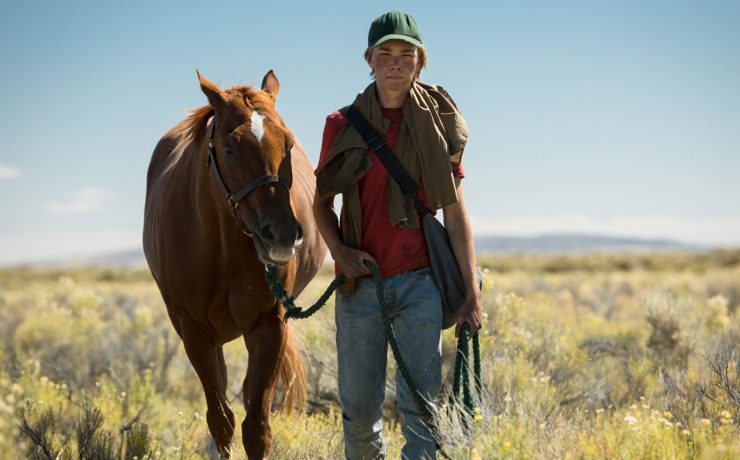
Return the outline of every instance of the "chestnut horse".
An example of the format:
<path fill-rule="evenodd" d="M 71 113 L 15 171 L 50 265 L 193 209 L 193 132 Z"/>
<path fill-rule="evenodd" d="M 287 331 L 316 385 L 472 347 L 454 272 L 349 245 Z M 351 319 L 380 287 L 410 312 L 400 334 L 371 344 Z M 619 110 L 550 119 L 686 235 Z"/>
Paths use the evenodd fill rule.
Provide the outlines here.
<path fill-rule="evenodd" d="M 148 171 L 143 242 L 146 259 L 164 300 L 171 321 L 202 384 L 207 404 L 207 423 L 220 457 L 229 458 L 235 418 L 226 397 L 227 377 L 222 345 L 243 335 L 248 352 L 248 369 L 243 386 L 246 417 L 242 423 L 242 439 L 249 459 L 267 457 L 272 442 L 269 415 L 278 379 L 282 380 L 285 390 L 282 407 L 301 406 L 305 401 L 305 377 L 301 357 L 290 328 L 282 320 L 284 311 L 269 291 L 264 278 L 265 264 L 278 264 L 285 288 L 296 297 L 315 275 L 327 251 L 312 217 L 311 205 L 316 185 L 310 161 L 274 108 L 280 84 L 272 70 L 263 78 L 261 90 L 248 86 L 236 86 L 224 91 L 198 73 L 200 86 L 210 104 L 197 110 L 163 136 L 154 150 Z"/>

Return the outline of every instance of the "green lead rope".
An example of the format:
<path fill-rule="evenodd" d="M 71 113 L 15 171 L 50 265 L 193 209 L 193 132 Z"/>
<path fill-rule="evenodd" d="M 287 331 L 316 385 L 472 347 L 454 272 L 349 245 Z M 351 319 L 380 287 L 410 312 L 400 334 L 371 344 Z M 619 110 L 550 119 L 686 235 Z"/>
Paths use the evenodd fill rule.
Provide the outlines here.
<path fill-rule="evenodd" d="M 370 261 L 365 261 L 365 264 L 373 273 L 376 289 L 376 293 L 381 309 L 385 332 L 386 337 L 391 348 L 394 358 L 397 363 L 397 368 L 412 393 L 417 404 L 422 411 L 428 422 L 432 422 L 434 420 L 429 404 L 418 389 L 414 382 L 410 372 L 406 366 L 401 354 L 390 318 L 387 301 L 385 297 L 383 279 L 378 266 Z"/>
<path fill-rule="evenodd" d="M 388 304 L 385 298 L 383 279 L 378 266 L 370 261 L 365 261 L 365 265 L 372 271 L 384 324 L 385 334 L 397 364 L 398 369 L 428 421 L 432 422 L 434 419 L 428 403 L 416 386 L 408 369 L 402 357 L 389 316 Z M 341 273 L 335 278 L 321 297 L 312 306 L 305 310 L 295 305 L 294 298 L 282 287 L 278 267 L 271 264 L 266 266 L 265 276 L 268 287 L 272 293 L 286 309 L 284 317 L 285 322 L 291 318 L 300 319 L 307 318 L 323 307 L 334 292 L 345 280 L 345 275 Z M 475 405 L 470 389 L 469 374 L 469 326 L 466 322 L 461 329 L 458 340 L 452 393 L 450 397 L 451 403 L 455 397 L 459 397 L 462 377 L 463 402 L 469 413 L 473 413 Z M 474 375 L 477 394 L 480 399 L 482 389 L 479 336 L 477 331 L 473 336 L 474 364 Z"/>
<path fill-rule="evenodd" d="M 469 356 L 469 324 L 465 323 L 460 330 L 457 348 L 454 373 L 452 393 L 450 395 L 450 402 L 453 402 L 454 398 L 460 396 L 461 379 L 462 381 L 462 393 L 464 406 L 471 415 L 474 411 L 475 405 L 470 388 L 469 365 L 470 361 Z M 479 400 L 482 392 L 482 386 L 480 360 L 480 347 L 479 334 L 477 331 L 473 336 L 473 352 L 474 374 L 476 390 Z"/>
<path fill-rule="evenodd" d="M 265 277 L 268 287 L 272 293 L 286 309 L 284 320 L 286 323 L 290 318 L 299 319 L 304 319 L 309 317 L 322 308 L 334 292 L 345 280 L 345 276 L 342 272 L 335 278 L 321 297 L 317 300 L 315 304 L 305 310 L 295 305 L 293 297 L 283 288 L 277 266 L 269 263 L 266 267 Z"/>

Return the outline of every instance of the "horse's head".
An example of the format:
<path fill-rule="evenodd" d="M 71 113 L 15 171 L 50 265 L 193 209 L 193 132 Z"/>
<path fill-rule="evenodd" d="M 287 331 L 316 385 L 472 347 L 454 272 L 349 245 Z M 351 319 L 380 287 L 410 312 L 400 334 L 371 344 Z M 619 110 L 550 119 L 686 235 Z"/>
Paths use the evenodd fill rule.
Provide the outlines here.
<path fill-rule="evenodd" d="M 285 264 L 295 255 L 296 249 L 302 242 L 303 231 L 292 210 L 289 190 L 292 183 L 291 150 L 294 140 L 293 135 L 275 110 L 275 102 L 279 89 L 279 83 L 273 71 L 269 71 L 263 79 L 261 90 L 247 86 L 240 86 L 224 91 L 198 73 L 201 88 L 207 97 L 214 114 L 212 124 L 207 134 L 210 138 L 209 145 L 209 164 L 212 171 L 213 186 L 224 196 L 224 200 L 246 234 L 252 236 L 258 256 L 263 263 Z"/>

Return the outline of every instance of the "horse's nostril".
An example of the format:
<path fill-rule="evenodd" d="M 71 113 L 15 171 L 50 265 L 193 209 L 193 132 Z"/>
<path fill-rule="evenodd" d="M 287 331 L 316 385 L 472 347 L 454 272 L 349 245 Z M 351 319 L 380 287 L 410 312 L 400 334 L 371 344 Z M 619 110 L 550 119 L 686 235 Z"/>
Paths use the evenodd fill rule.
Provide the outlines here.
<path fill-rule="evenodd" d="M 267 224 L 262 227 L 260 231 L 260 235 L 263 240 L 270 241 L 270 242 L 274 241 L 274 234 L 273 236 L 271 225 Z"/>
<path fill-rule="evenodd" d="M 297 234 L 296 241 L 301 241 L 303 238 L 303 233 L 302 226 L 298 223 L 296 223 L 297 230 Z"/>

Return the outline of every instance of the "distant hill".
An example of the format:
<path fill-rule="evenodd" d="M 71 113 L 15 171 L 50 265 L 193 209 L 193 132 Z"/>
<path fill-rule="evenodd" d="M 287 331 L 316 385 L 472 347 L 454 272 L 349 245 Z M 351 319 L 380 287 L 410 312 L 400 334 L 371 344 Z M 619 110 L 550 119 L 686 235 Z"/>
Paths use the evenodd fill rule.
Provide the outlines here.
<path fill-rule="evenodd" d="M 83 265 L 107 266 L 111 266 L 123 268 L 146 266 L 146 260 L 142 249 L 132 249 L 132 250 L 110 253 L 92 257 Z"/>
<path fill-rule="evenodd" d="M 649 239 L 579 234 L 548 234 L 532 237 L 480 236 L 475 238 L 476 253 L 574 253 L 627 251 L 632 252 L 665 251 L 673 250 L 682 251 L 700 251 L 712 249 L 712 247 L 687 244 L 673 240 L 663 239 Z"/>
<path fill-rule="evenodd" d="M 128 250 L 83 256 L 83 255 L 37 260 L 33 260 L 5 265 L 12 266 L 45 267 L 53 267 L 66 268 L 91 266 L 123 268 L 133 268 L 146 266 L 146 261 L 142 248 Z"/>
<path fill-rule="evenodd" d="M 691 245 L 668 239 L 648 239 L 580 234 L 547 234 L 533 237 L 481 236 L 475 237 L 476 252 L 480 254 L 493 253 L 536 253 L 540 254 L 565 253 L 613 252 L 625 251 L 634 252 L 667 251 L 706 251 L 714 248 L 707 246 Z M 68 267 L 105 266 L 121 268 L 144 267 L 146 263 L 142 248 L 88 256 L 79 256 L 12 264 L 13 266 L 22 265 L 34 267 Z"/>

